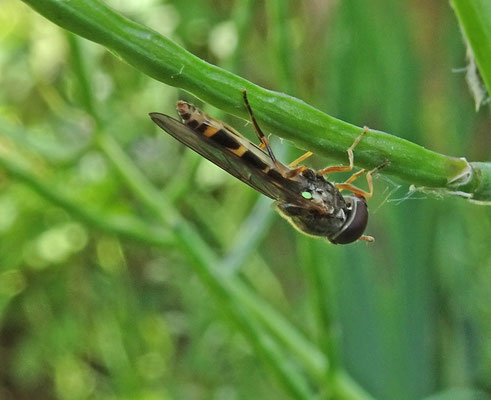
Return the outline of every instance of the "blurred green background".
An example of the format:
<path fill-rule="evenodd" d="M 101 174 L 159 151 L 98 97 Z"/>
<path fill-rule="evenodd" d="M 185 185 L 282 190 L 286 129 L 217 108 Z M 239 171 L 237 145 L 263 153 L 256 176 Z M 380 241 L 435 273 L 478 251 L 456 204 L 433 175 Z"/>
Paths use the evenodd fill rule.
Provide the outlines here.
<path fill-rule="evenodd" d="M 334 369 L 344 370 L 375 399 L 486 399 L 491 390 L 491 209 L 457 199 L 410 192 L 409 184 L 379 175 L 375 181 L 376 196 L 368 202 L 372 213 L 367 233 L 376 237 L 376 243 L 336 246 L 300 235 L 270 209 L 269 201 L 160 132 L 146 115 L 154 110 L 173 115 L 176 100 L 185 98 L 250 135 L 251 128 L 198 101 L 188 94 L 150 79 L 99 46 L 66 33 L 17 0 L 0 0 L 0 156 L 33 172 L 30 183 L 0 167 L 0 399 L 275 399 L 296 398 L 265 364 L 214 296 L 213 290 L 190 266 L 189 255 L 182 246 L 160 246 L 132 240 L 104 228 L 107 218 L 131 218 L 153 229 L 159 225 L 153 214 L 111 164 L 93 139 L 99 129 L 114 139 L 136 166 L 223 260 L 215 266 L 224 273 L 234 275 L 328 356 Z M 264 87 L 287 92 L 343 120 L 389 132 L 439 152 L 480 162 L 491 159 L 490 113 L 488 105 L 477 113 L 465 82 L 465 48 L 455 16 L 447 2 L 374 0 L 268 2 L 193 0 L 115 0 L 108 3 L 123 14 L 164 34 L 201 58 L 228 69 Z M 33 190 L 38 181 L 69 198 L 73 207 L 61 207 Z M 285 162 L 302 153 L 279 139 L 273 146 Z M 100 121 L 88 112 L 83 91 L 86 77 Z M 98 225 L 77 210 L 97 210 Z M 308 163 L 316 168 L 333 162 L 317 157 Z M 314 392 L 318 389 L 314 378 L 304 373 Z M 318 398 L 330 398 L 328 385 Z"/>

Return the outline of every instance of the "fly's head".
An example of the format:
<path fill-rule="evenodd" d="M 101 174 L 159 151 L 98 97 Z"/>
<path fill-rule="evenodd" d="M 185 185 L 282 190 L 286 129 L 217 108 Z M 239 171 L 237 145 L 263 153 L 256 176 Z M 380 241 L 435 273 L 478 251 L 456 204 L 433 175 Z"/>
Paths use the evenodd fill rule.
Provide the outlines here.
<path fill-rule="evenodd" d="M 347 244 L 358 240 L 364 233 L 368 220 L 368 211 L 365 197 L 351 196 L 345 196 L 344 199 L 346 203 L 346 218 L 344 223 L 338 231 L 328 237 L 328 240 L 335 244 Z"/>

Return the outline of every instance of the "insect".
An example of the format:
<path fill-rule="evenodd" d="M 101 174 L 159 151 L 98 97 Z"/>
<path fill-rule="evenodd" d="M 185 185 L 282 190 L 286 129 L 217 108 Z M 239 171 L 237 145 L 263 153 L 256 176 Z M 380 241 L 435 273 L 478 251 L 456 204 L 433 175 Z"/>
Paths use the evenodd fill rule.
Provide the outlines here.
<path fill-rule="evenodd" d="M 331 183 L 323 177 L 332 172 L 352 171 L 354 164 L 353 150 L 367 132 L 368 128 L 357 138 L 348 150 L 349 165 L 332 166 L 317 171 L 299 164 L 313 154 L 309 151 L 287 166 L 277 160 L 266 137 L 257 123 L 244 90 L 243 99 L 260 144 L 256 145 L 227 125 L 209 116 L 191 104 L 184 101 L 177 102 L 177 110 L 182 122 L 162 113 L 149 113 L 150 117 L 157 125 L 176 139 L 253 188 L 276 201 L 275 205 L 280 214 L 300 231 L 309 235 L 326 238 L 334 244 L 347 244 L 358 240 L 375 241 L 372 237 L 363 235 L 368 219 L 366 199 L 371 197 L 373 193 L 372 175 L 388 163 L 367 172 L 363 169 L 355 173 L 343 183 Z M 363 191 L 351 183 L 365 172 L 369 191 Z M 352 191 L 353 195 L 341 195 L 342 190 Z"/>

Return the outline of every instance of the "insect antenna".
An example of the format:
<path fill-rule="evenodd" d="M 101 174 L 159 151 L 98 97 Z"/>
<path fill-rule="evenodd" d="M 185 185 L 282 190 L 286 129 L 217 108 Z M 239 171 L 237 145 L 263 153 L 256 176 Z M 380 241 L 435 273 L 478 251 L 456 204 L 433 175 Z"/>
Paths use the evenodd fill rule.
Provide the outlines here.
<path fill-rule="evenodd" d="M 243 93 L 243 98 L 256 134 L 261 142 L 260 149 L 266 148 L 269 155 L 276 167 L 279 167 L 278 163 L 270 145 L 269 141 L 262 131 L 257 122 L 254 115 L 247 98 L 246 90 L 245 89 L 241 92 Z"/>

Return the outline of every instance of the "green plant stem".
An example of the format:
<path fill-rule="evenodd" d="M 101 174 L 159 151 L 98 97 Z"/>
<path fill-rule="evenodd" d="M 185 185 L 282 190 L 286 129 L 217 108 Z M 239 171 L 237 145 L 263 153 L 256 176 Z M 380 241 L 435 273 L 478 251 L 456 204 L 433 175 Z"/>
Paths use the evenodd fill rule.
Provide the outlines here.
<path fill-rule="evenodd" d="M 51 165 L 69 165 L 81 158 L 86 151 L 88 147 L 86 144 L 81 144 L 73 145 L 65 143 L 61 143 L 56 141 L 49 141 L 37 139 L 31 135 L 29 135 L 23 127 L 13 124 L 2 117 L 0 117 L 0 131 L 2 135 L 8 137 L 17 143 L 19 147 L 24 150 L 34 152 L 50 162 Z"/>
<path fill-rule="evenodd" d="M 471 47 L 478 67 L 481 75 L 487 87 L 489 94 L 491 91 L 491 2 L 488 0 L 450 0 L 464 33 Z"/>
<path fill-rule="evenodd" d="M 271 210 L 271 200 L 263 196 L 259 197 L 254 206 L 251 210 L 247 218 L 241 225 L 233 240 L 232 244 L 223 258 L 221 268 L 229 273 L 233 274 L 237 272 L 262 241 L 272 220 L 273 214 Z"/>
<path fill-rule="evenodd" d="M 489 199 L 491 199 L 491 162 L 472 162 L 471 165 L 474 169 L 475 173 L 479 175 L 479 188 L 478 186 L 479 191 L 482 195 L 474 199 L 478 201 L 482 199 L 484 204 L 489 204 Z"/>
<path fill-rule="evenodd" d="M 335 254 L 330 255 L 328 264 L 318 261 L 326 259 L 326 254 L 319 250 L 319 246 L 325 246 L 325 243 L 309 240 L 309 237 L 300 237 L 298 246 L 299 256 L 303 262 L 304 273 L 308 290 L 309 299 L 311 306 L 313 317 L 315 343 L 323 350 L 330 362 L 330 367 L 325 376 L 330 383 L 334 378 L 341 366 L 341 361 L 339 355 L 339 348 L 340 346 L 336 332 L 336 320 L 334 317 L 334 288 L 332 268 L 335 264 L 336 258 Z M 326 390 L 333 390 L 327 386 Z"/>
<path fill-rule="evenodd" d="M 23 0 L 45 17 L 64 28 L 106 47 L 130 64 L 150 76 L 167 84 L 185 89 L 210 104 L 245 119 L 247 114 L 242 101 L 241 90 L 246 89 L 252 106 L 259 120 L 272 131 L 278 135 L 294 142 L 298 147 L 342 160 L 346 159 L 346 150 L 363 129 L 327 115 L 298 99 L 262 88 L 244 79 L 201 60 L 161 35 L 120 15 L 98 0 Z M 489 168 L 479 163 L 469 164 L 465 160 L 436 153 L 403 139 L 378 131 L 371 130 L 357 147 L 356 163 L 367 168 L 373 168 L 386 161 L 391 162 L 384 172 L 398 177 L 416 185 L 431 188 L 448 189 L 449 193 L 467 194 L 475 200 L 491 201 L 489 186 L 482 184 L 483 177 L 489 173 Z"/>
<path fill-rule="evenodd" d="M 136 218 L 128 216 L 108 216 L 107 213 L 94 210 L 81 205 L 62 195 L 54 188 L 50 184 L 43 183 L 41 179 L 29 171 L 10 160 L 6 157 L 0 155 L 0 166 L 19 181 L 24 183 L 43 197 L 55 205 L 63 208 L 76 218 L 81 221 L 102 231 L 148 244 L 158 246 L 164 249 L 175 247 L 176 243 L 173 233 L 163 229 L 150 226 Z"/>
<path fill-rule="evenodd" d="M 376 400 L 371 396 L 365 392 L 360 390 L 359 386 L 355 384 L 355 383 L 350 376 L 346 374 L 343 370 L 339 370 L 334 377 L 333 382 L 335 385 L 334 391 L 335 395 L 334 399 L 345 400 L 353 399 Z"/>
<path fill-rule="evenodd" d="M 202 282 L 210 288 L 210 292 L 217 298 L 219 304 L 228 312 L 229 318 L 238 325 L 258 354 L 264 359 L 266 363 L 286 389 L 296 398 L 303 399 L 312 399 L 313 395 L 303 377 L 298 372 L 291 362 L 278 347 L 277 343 L 272 341 L 270 336 L 257 321 L 254 313 L 251 313 L 247 299 L 255 301 L 244 289 L 238 280 L 232 278 L 228 279 L 213 266 L 218 264 L 214 255 L 202 241 L 198 234 L 187 224 L 178 224 L 174 231 L 182 249 L 195 266 L 195 270 Z"/>

